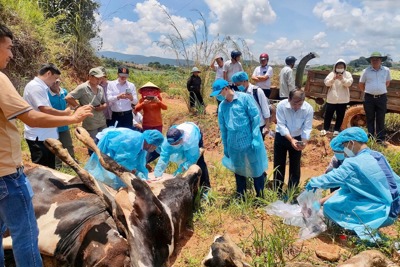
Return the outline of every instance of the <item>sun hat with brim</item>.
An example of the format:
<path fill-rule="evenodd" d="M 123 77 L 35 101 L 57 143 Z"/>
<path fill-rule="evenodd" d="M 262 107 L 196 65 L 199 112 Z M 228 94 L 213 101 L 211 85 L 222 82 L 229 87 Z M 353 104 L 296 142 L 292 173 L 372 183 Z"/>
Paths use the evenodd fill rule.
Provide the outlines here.
<path fill-rule="evenodd" d="M 383 55 L 379 52 L 376 52 L 376 51 L 372 53 L 369 58 L 366 58 L 366 59 L 370 64 L 371 58 L 381 58 L 382 62 L 387 60 L 387 56 L 381 56 Z"/>
<path fill-rule="evenodd" d="M 356 141 L 362 143 L 367 143 L 368 139 L 368 136 L 362 128 L 356 127 L 351 127 L 346 129 L 339 133 L 340 134 L 331 140 L 330 145 L 333 151 L 343 151 L 344 148 L 343 143 L 351 141 Z"/>
<path fill-rule="evenodd" d="M 229 86 L 229 84 L 226 80 L 220 79 L 219 79 L 215 81 L 212 86 L 212 90 L 213 90 L 209 97 L 212 97 L 217 96 L 224 88 Z"/>
<path fill-rule="evenodd" d="M 201 72 L 197 67 L 193 67 L 191 73 L 197 72 L 201 73 Z"/>
<path fill-rule="evenodd" d="M 141 92 L 147 90 L 145 89 L 150 89 L 154 90 L 155 89 L 159 91 L 161 91 L 161 89 L 156 85 L 150 82 L 148 82 L 145 84 L 141 87 L 140 87 L 138 91 L 140 92 L 138 93 L 143 93 Z"/>

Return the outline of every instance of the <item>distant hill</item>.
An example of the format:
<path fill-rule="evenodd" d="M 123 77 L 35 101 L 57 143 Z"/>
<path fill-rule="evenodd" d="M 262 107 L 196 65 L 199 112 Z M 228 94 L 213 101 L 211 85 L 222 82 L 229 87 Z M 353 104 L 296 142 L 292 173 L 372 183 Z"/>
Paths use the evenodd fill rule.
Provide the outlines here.
<path fill-rule="evenodd" d="M 153 56 L 147 57 L 148 56 L 137 55 L 123 54 L 123 53 L 108 51 L 100 51 L 96 53 L 100 57 L 104 57 L 113 59 L 121 61 L 133 62 L 136 64 L 142 64 L 146 65 L 151 62 L 158 62 L 163 65 L 164 65 L 168 64 L 173 66 L 180 65 L 184 65 L 187 63 L 183 60 L 176 61 L 178 60 L 175 59 L 165 58 Z M 192 65 L 194 61 L 190 61 L 190 65 Z"/>

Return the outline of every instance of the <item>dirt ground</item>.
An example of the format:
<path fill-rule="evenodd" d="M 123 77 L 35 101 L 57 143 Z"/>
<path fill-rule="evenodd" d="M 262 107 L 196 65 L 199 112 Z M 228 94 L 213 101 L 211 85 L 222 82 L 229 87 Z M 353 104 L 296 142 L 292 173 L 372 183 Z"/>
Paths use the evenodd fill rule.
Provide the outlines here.
<path fill-rule="evenodd" d="M 170 121 L 165 122 L 166 128 L 173 123 L 180 123 L 184 121 L 192 121 L 197 122 L 201 126 L 204 136 L 204 142 L 206 150 L 205 159 L 208 165 L 212 165 L 216 161 L 220 161 L 222 157 L 222 145 L 216 141 L 219 137 L 219 133 L 216 114 L 216 105 L 209 104 L 206 109 L 207 116 L 193 115 L 189 113 L 185 103 L 178 99 L 170 99 L 165 96 L 165 100 L 172 114 L 168 114 Z M 313 130 L 311 139 L 304 151 L 302 156 L 301 171 L 301 182 L 305 182 L 309 178 L 323 174 L 333 154 L 329 146 L 332 135 L 322 137 L 318 135 L 323 123 L 323 119 L 316 114 L 313 124 Z M 199 233 L 195 231 L 187 236 L 182 242 L 182 247 L 177 254 L 176 258 L 172 259 L 172 266 L 176 267 L 193 266 L 190 259 L 194 259 L 203 258 L 207 253 L 213 241 L 214 236 L 209 236 L 205 237 L 203 233 Z M 218 234 L 228 233 L 234 241 L 238 244 L 249 238 L 254 229 L 252 223 L 262 223 L 266 225 L 270 224 L 270 218 L 262 208 L 259 212 L 255 221 L 250 222 L 242 219 L 232 218 L 218 218 L 224 222 L 220 227 Z M 297 244 L 304 251 L 309 251 L 315 261 L 319 261 L 315 255 L 315 251 L 322 248 L 332 246 L 332 240 L 323 236 Z M 273 137 L 267 136 L 265 142 L 269 159 L 269 163 L 268 174 L 272 173 L 273 167 Z M 350 253 L 344 248 L 339 248 L 342 254 Z M 389 144 L 393 149 L 398 149 L 399 147 Z M 275 125 L 271 125 L 271 129 L 275 129 Z M 393 229 L 389 228 L 385 231 L 393 231 Z M 220 188 L 213 188 L 219 191 Z M 336 249 L 339 246 L 334 245 Z M 213 180 L 211 184 L 213 187 Z"/>

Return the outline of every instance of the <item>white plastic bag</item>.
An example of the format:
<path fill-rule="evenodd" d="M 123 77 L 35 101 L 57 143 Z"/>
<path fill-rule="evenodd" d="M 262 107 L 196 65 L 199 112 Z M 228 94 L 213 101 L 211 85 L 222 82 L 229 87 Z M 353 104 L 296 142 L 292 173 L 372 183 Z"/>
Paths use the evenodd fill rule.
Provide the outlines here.
<path fill-rule="evenodd" d="M 325 231 L 327 227 L 323 220 L 324 218 L 320 205 L 319 201 L 322 195 L 322 190 L 317 190 L 316 192 L 310 191 L 305 191 L 300 194 L 297 199 L 299 204 L 287 204 L 280 200 L 275 202 L 271 204 L 266 207 L 266 212 L 270 215 L 275 215 L 284 219 L 283 222 L 288 225 L 296 226 L 301 227 L 299 237 L 302 241 L 316 236 Z"/>

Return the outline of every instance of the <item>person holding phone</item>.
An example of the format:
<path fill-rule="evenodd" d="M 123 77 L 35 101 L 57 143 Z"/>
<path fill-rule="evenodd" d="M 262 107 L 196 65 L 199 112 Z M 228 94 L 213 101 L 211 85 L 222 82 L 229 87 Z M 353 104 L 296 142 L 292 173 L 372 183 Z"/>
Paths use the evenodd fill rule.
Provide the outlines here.
<path fill-rule="evenodd" d="M 277 121 L 276 134 L 274 142 L 274 185 L 278 192 L 282 194 L 282 188 L 284 183 L 287 153 L 289 156 L 289 176 L 288 187 L 293 188 L 297 187 L 300 181 L 301 170 L 300 165 L 302 151 L 306 146 L 311 134 L 313 117 L 314 112 L 312 106 L 305 101 L 305 93 L 300 89 L 296 89 L 289 92 L 289 98 L 279 102 L 276 113 Z"/>
<path fill-rule="evenodd" d="M 337 136 L 339 134 L 340 130 L 344 117 L 347 106 L 350 100 L 350 95 L 349 88 L 352 84 L 353 80 L 352 76 L 350 72 L 346 71 L 346 64 L 343 59 L 339 59 L 335 64 L 333 68 L 333 71 L 328 74 L 324 81 L 325 85 L 329 88 L 327 95 L 327 103 L 325 115 L 324 120 L 324 127 L 321 131 L 322 136 L 326 135 L 330 128 L 331 122 L 334 114 L 336 111 L 336 120 L 335 122 L 333 136 Z"/>
<path fill-rule="evenodd" d="M 161 89 L 156 85 L 150 82 L 147 82 L 138 90 L 141 95 L 139 102 L 135 107 L 135 112 L 139 112 L 143 110 L 143 118 L 142 127 L 143 131 L 153 129 L 162 132 L 163 127 L 162 114 L 161 110 L 167 110 L 167 106 L 164 104 L 160 93 Z"/>

